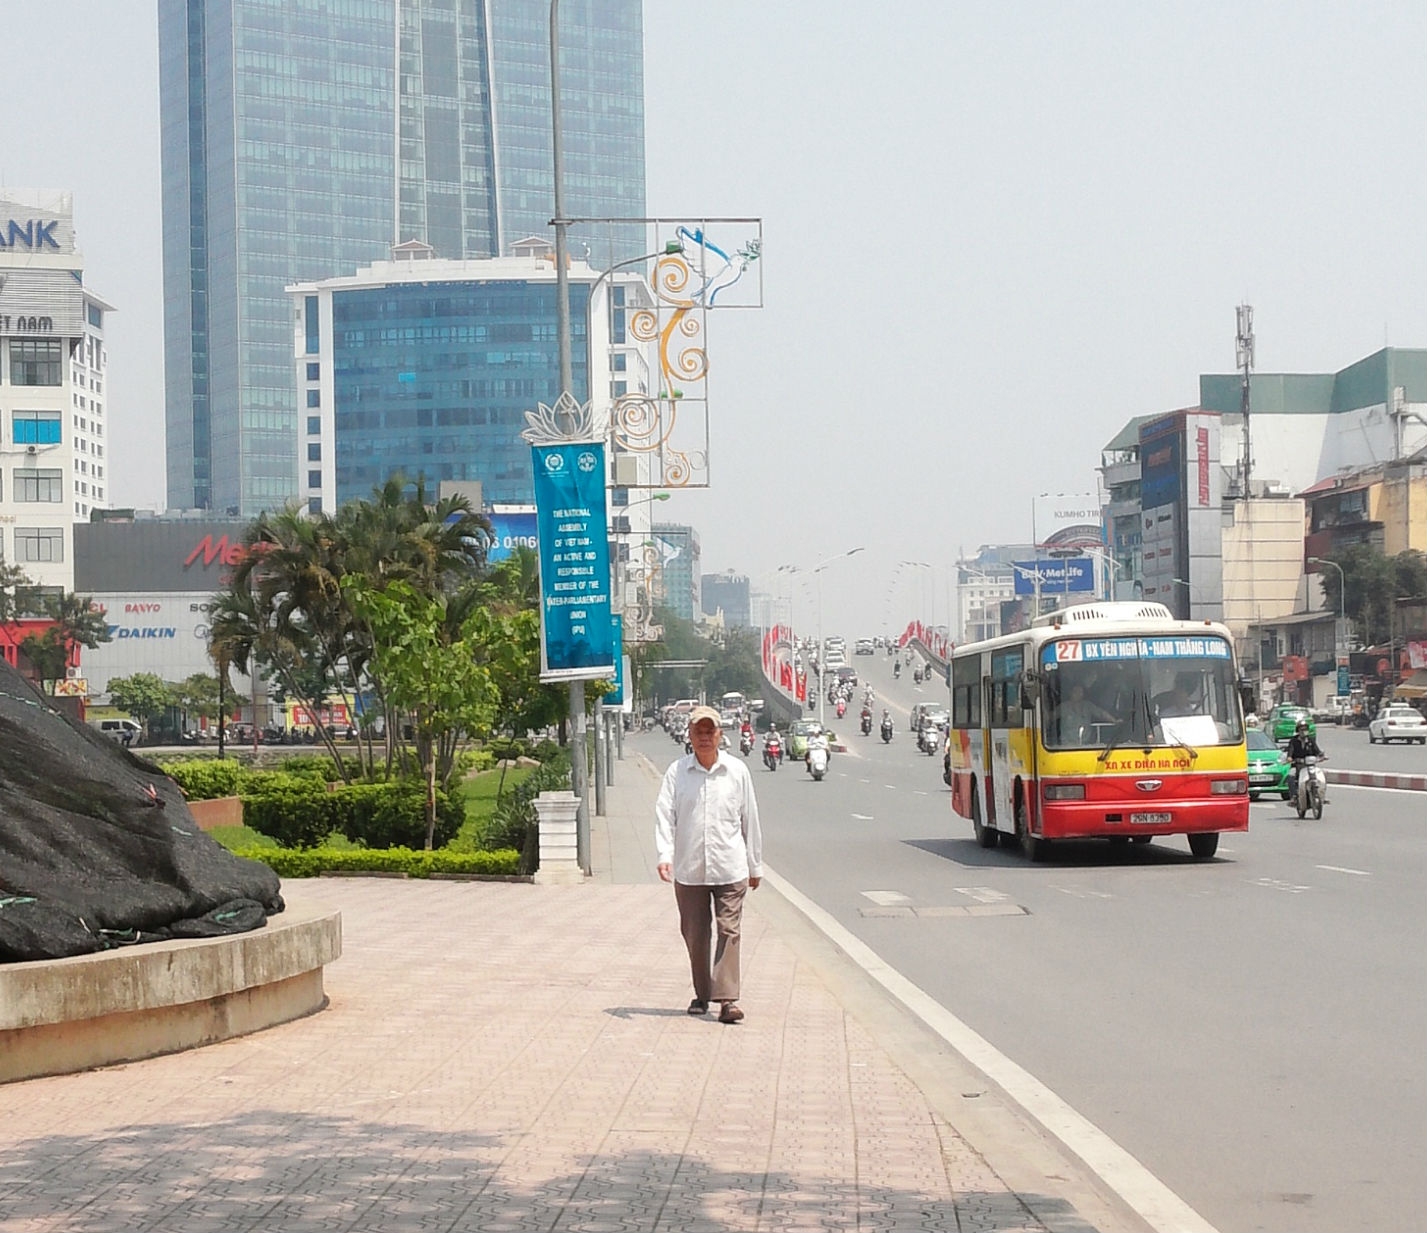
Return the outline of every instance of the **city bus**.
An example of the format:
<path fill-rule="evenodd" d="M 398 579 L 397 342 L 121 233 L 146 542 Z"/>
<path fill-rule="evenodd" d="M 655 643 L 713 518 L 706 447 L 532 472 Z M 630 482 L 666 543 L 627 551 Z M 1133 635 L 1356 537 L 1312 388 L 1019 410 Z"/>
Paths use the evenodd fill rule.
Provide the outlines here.
<path fill-rule="evenodd" d="M 1055 840 L 1097 838 L 1145 843 L 1156 837 L 1185 834 L 1193 856 L 1206 859 L 1216 852 L 1220 833 L 1248 830 L 1249 809 L 1246 742 L 1232 639 L 1226 626 L 1208 621 L 1179 621 L 1161 604 L 1135 601 L 1077 605 L 1044 615 L 1027 630 L 954 649 L 951 659 L 952 718 L 949 749 L 953 810 L 970 821 L 980 847 L 1017 843 L 1031 861 L 1045 861 Z"/>

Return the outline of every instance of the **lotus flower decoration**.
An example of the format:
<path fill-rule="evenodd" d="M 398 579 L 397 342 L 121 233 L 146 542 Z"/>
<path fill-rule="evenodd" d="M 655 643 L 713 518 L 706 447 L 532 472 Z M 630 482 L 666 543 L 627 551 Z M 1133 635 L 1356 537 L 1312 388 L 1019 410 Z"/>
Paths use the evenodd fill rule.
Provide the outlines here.
<path fill-rule="evenodd" d="M 520 434 L 531 445 L 549 445 L 580 441 L 602 440 L 606 434 L 607 413 L 597 413 L 590 402 L 579 404 L 569 392 L 565 390 L 552 408 L 540 402 L 535 411 L 525 411 L 525 418 L 530 426 Z"/>

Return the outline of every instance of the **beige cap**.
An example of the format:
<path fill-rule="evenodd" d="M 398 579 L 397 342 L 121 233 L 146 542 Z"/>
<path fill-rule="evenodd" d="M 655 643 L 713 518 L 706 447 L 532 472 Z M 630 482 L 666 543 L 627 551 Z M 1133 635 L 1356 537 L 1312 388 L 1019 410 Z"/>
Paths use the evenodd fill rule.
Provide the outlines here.
<path fill-rule="evenodd" d="M 694 708 L 689 717 L 689 724 L 691 728 L 703 720 L 711 720 L 716 727 L 721 726 L 721 715 L 713 706 L 701 705 Z"/>

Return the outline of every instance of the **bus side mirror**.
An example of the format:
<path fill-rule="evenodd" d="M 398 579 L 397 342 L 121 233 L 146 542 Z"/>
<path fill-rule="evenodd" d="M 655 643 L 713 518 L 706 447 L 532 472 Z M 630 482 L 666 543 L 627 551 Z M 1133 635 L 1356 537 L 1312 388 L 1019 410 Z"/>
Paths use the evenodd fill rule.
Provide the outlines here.
<path fill-rule="evenodd" d="M 1019 674 L 1019 683 L 1023 709 L 1032 709 L 1040 696 L 1043 680 L 1040 674 L 1032 670 L 1026 669 Z"/>

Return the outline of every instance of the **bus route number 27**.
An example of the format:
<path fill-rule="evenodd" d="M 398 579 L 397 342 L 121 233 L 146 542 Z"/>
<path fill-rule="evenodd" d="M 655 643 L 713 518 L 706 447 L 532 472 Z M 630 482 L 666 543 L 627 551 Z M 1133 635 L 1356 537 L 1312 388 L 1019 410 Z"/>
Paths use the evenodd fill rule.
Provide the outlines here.
<path fill-rule="evenodd" d="M 1072 662 L 1081 660 L 1081 644 L 1077 641 L 1064 641 L 1056 643 L 1056 662 Z"/>

